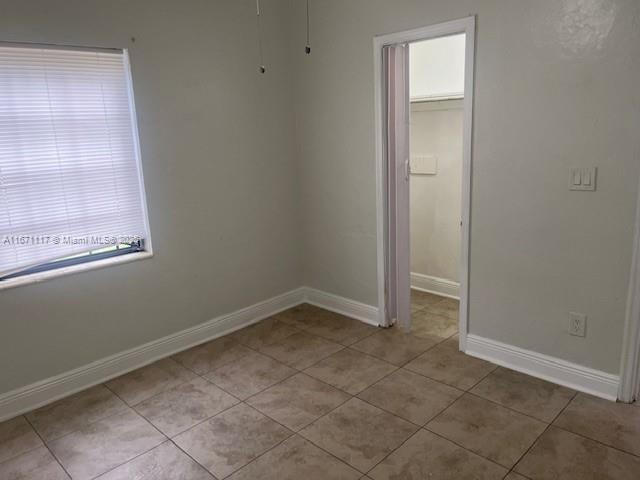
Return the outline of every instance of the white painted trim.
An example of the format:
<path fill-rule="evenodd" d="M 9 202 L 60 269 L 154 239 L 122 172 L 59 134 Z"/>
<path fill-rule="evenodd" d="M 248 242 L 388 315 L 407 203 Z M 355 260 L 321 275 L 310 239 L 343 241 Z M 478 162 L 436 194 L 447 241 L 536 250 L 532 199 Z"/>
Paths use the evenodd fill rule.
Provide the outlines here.
<path fill-rule="evenodd" d="M 560 359 L 474 335 L 470 334 L 467 337 L 467 354 L 520 372 L 602 398 L 615 401 L 617 397 L 620 378 L 616 375 L 592 369 Z"/>
<path fill-rule="evenodd" d="M 68 275 L 89 271 L 151 258 L 153 255 L 151 252 L 143 251 L 116 256 L 103 259 L 85 262 L 60 268 L 24 275 L 1 281 L 0 284 L 0 291 L 4 290 L 41 282 Z"/>
<path fill-rule="evenodd" d="M 426 103 L 446 101 L 455 100 L 460 100 L 464 98 L 464 92 L 460 93 L 455 93 L 443 94 L 427 96 L 415 96 L 410 98 L 410 103 Z"/>
<path fill-rule="evenodd" d="M 460 283 L 442 278 L 411 272 L 411 288 L 414 289 L 454 299 L 459 300 Z"/>
<path fill-rule="evenodd" d="M 283 294 L 211 320 L 199 325 L 114 355 L 96 361 L 73 370 L 0 395 L 0 421 L 11 418 L 75 393 L 199 344 L 230 333 L 279 312 L 303 302 L 305 298 L 305 288 L 299 288 Z"/>
<path fill-rule="evenodd" d="M 357 319 L 365 323 L 375 326 L 379 326 L 378 308 L 373 306 L 311 288 L 305 286 L 304 291 L 304 300 L 308 303 L 338 313 Z"/>
<path fill-rule="evenodd" d="M 471 239 L 470 234 L 470 229 L 472 162 L 473 116 L 474 81 L 475 71 L 475 16 L 465 19 L 466 46 L 465 55 L 465 85 L 463 135 L 462 195 L 461 228 L 460 286 L 459 346 L 462 351 L 466 351 L 466 343 L 468 331 L 469 297 L 469 255 Z"/>
<path fill-rule="evenodd" d="M 621 360 L 621 370 L 620 388 L 618 396 L 620 401 L 628 403 L 640 400 L 640 189 L 637 202 L 634 242 L 627 301 L 625 325 L 623 336 L 623 350 Z"/>
<path fill-rule="evenodd" d="M 374 69 L 374 103 L 375 147 L 376 195 L 376 223 L 377 257 L 378 297 L 378 324 L 385 327 L 389 326 L 386 311 L 386 299 L 385 242 L 385 194 L 386 190 L 384 168 L 384 140 L 385 136 L 384 125 L 384 113 L 385 115 L 383 88 L 383 53 L 384 41 L 383 37 L 374 37 L 373 41 Z"/>
<path fill-rule="evenodd" d="M 129 112 L 131 120 L 132 130 L 132 136 L 134 143 L 134 149 L 136 160 L 140 196 L 140 200 L 143 212 L 143 217 L 145 225 L 145 234 L 144 243 L 145 251 L 153 254 L 153 248 L 149 220 L 147 201 L 142 162 L 141 148 L 139 139 L 138 120 L 136 109 L 132 73 L 130 62 L 129 49 L 123 49 L 123 60 L 127 78 L 129 108 Z"/>
<path fill-rule="evenodd" d="M 199 325 L 91 363 L 75 369 L 0 395 L 0 422 L 32 410 L 134 370 L 184 350 L 238 330 L 296 305 L 306 302 L 359 320 L 377 327 L 378 311 L 376 307 L 308 287 L 301 287 L 294 290 L 211 320 Z"/>
<path fill-rule="evenodd" d="M 475 15 L 465 18 L 407 31 L 377 36 L 373 37 L 374 69 L 375 149 L 376 175 L 377 264 L 378 274 L 378 321 L 380 325 L 386 325 L 385 258 L 385 249 L 384 226 L 385 222 L 384 199 L 385 188 L 383 169 L 384 155 L 384 127 L 382 49 L 386 45 L 423 40 L 461 33 L 466 33 L 464 112 L 463 143 L 461 239 L 459 342 L 461 351 L 465 351 L 468 328 L 469 263 L 471 194 L 473 115 L 475 36 Z"/>
<path fill-rule="evenodd" d="M 427 102 L 419 102 L 411 103 L 411 112 L 424 112 L 456 110 L 464 110 L 464 98 L 459 99 L 443 100 Z"/>

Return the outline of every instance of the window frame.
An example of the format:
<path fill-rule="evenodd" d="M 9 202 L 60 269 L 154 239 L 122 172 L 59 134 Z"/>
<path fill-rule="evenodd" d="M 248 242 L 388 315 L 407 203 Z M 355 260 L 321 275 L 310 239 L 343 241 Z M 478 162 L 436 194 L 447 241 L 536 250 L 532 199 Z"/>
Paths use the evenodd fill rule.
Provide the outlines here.
<path fill-rule="evenodd" d="M 103 51 L 120 52 L 122 56 L 128 94 L 129 112 L 131 119 L 132 136 L 134 145 L 133 152 L 137 166 L 141 206 L 146 236 L 137 243 L 125 249 L 119 249 L 109 252 L 93 253 L 75 258 L 64 258 L 33 266 L 21 271 L 0 277 L 0 291 L 68 275 L 136 261 L 153 257 L 153 252 L 149 222 L 148 211 L 138 127 L 138 118 L 135 105 L 135 99 L 129 51 L 127 48 L 117 48 L 19 42 L 0 42 L 1 46 L 30 47 L 44 49 Z"/>

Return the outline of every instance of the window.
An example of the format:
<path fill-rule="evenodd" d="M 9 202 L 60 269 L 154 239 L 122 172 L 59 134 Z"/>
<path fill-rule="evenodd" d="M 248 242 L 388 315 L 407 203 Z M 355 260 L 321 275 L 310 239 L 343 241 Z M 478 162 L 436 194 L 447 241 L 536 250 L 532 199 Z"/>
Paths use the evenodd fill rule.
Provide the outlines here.
<path fill-rule="evenodd" d="M 150 250 L 150 243 L 127 51 L 0 44 L 0 282 L 23 275 L 113 256 Z"/>

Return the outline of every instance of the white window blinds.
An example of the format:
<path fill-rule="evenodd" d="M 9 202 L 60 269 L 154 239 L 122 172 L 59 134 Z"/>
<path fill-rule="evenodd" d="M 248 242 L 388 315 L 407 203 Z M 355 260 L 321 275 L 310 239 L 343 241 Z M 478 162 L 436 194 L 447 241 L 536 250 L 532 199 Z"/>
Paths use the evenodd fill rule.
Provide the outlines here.
<path fill-rule="evenodd" d="M 6 45 L 0 44 L 0 276 L 65 257 L 148 236 L 145 204 L 127 53 L 116 50 L 91 50 Z"/>

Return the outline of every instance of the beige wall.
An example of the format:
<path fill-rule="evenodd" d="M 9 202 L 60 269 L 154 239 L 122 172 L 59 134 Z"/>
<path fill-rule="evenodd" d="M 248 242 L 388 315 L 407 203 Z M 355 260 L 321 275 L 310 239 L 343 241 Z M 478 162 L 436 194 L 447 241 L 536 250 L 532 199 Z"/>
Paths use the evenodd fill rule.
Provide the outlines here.
<path fill-rule="evenodd" d="M 618 370 L 636 196 L 639 175 L 640 73 L 639 3 L 635 0 L 545 0 L 526 2 L 503 0 L 324 0 L 312 3 L 312 55 L 304 56 L 304 1 L 263 0 L 267 75 L 257 75 L 254 4 L 232 0 L 0 0 L 0 29 L 2 40 L 130 47 L 151 229 L 156 256 L 152 259 L 0 292 L 0 392 L 31 383 L 194 325 L 304 284 L 373 305 L 377 304 L 372 36 L 478 14 L 473 183 L 470 316 L 470 332 L 610 372 Z M 601 168 L 597 193 L 567 192 L 568 168 L 594 164 Z M 589 314 L 587 338 L 570 337 L 564 332 L 569 309 Z"/>
<path fill-rule="evenodd" d="M 410 186 L 411 272 L 452 281 L 459 282 L 461 239 L 460 221 L 461 217 L 462 144 L 463 126 L 463 100 L 433 102 L 411 103 L 411 156 L 434 155 L 437 160 L 437 171 L 435 175 L 412 174 Z"/>
<path fill-rule="evenodd" d="M 289 290 L 301 285 L 298 195 L 295 187 L 289 44 L 289 2 L 284 0 L 263 0 L 267 75 L 257 74 L 255 4 L 230 0 L 91 0 L 0 0 L 0 40 L 125 47 L 130 50 L 151 230 L 155 254 L 152 259 L 52 280 L 43 283 L 0 292 L 0 393 L 33 382 L 181 330 Z"/>
<path fill-rule="evenodd" d="M 370 304 L 377 304 L 373 75 L 372 37 L 477 14 L 470 269 L 470 332 L 609 372 L 618 372 L 631 249 L 636 195 L 640 170 L 640 91 L 640 28 L 640 3 L 636 0 L 547 0 L 520 2 L 505 0 L 325 0 L 313 4 L 313 53 L 310 57 L 295 56 L 297 137 L 304 219 L 304 278 L 307 285 Z M 570 166 L 599 166 L 598 192 L 568 192 L 567 185 Z M 586 339 L 565 334 L 568 311 L 584 312 L 589 316 Z M 294 39 L 301 49 L 304 42 L 304 2 L 296 2 Z"/>

